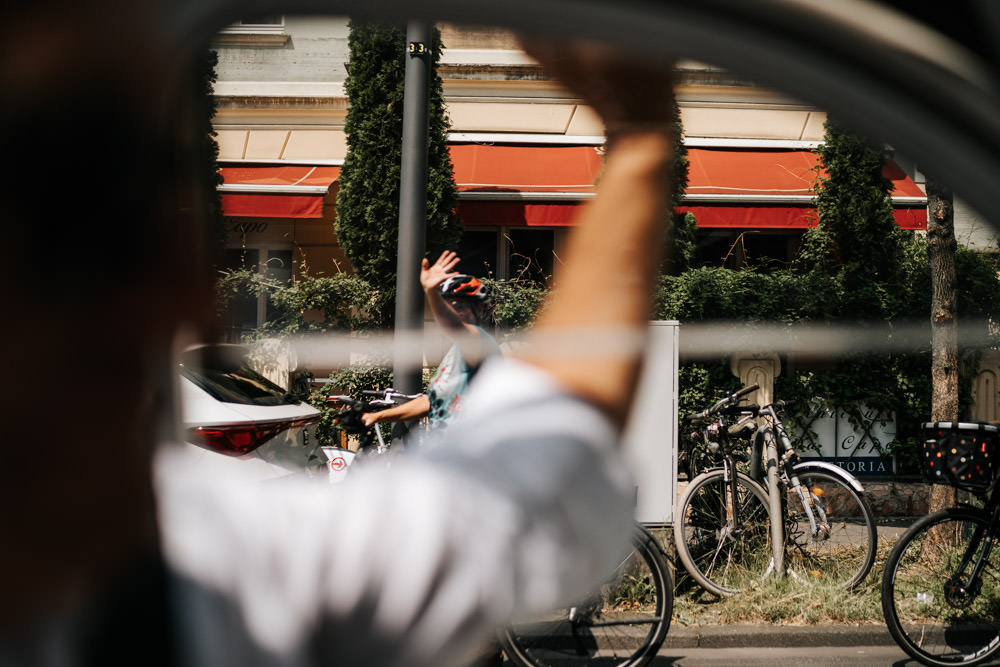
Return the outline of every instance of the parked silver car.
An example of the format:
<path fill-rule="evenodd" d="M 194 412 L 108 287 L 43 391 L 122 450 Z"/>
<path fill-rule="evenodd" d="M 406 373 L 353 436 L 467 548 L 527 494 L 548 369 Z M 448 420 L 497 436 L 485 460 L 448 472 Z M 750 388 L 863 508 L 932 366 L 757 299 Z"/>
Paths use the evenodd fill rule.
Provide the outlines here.
<path fill-rule="evenodd" d="M 320 417 L 319 410 L 301 401 L 251 368 L 247 360 L 248 347 L 236 345 L 202 345 L 186 349 L 179 365 L 183 436 L 187 443 L 202 448 L 206 456 L 225 455 L 250 474 L 265 478 L 297 473 L 323 473 L 326 459 L 315 437 L 315 426 Z"/>

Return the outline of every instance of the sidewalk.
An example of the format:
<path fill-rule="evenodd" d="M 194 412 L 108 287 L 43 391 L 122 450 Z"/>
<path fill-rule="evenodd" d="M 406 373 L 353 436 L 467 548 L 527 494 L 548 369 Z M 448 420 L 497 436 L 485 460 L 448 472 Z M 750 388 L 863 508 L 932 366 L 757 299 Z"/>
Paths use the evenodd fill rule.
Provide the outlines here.
<path fill-rule="evenodd" d="M 710 625 L 686 627 L 672 623 L 663 646 L 667 648 L 712 648 L 767 647 L 882 645 L 895 645 L 885 625 L 776 626 L 772 625 Z"/>

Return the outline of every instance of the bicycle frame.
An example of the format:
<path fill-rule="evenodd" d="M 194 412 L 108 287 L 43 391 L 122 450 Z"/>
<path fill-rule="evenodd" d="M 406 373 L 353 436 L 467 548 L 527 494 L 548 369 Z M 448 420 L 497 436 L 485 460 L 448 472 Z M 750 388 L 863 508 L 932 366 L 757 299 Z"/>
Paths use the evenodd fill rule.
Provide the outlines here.
<path fill-rule="evenodd" d="M 720 516 L 726 517 L 726 525 L 723 530 L 732 535 L 738 535 L 742 528 L 739 522 L 742 515 L 738 491 L 736 462 L 729 444 L 729 425 L 726 419 L 727 411 L 736 410 L 738 414 L 757 415 L 757 406 L 753 405 L 737 407 L 741 397 L 757 389 L 758 385 L 752 385 L 724 398 L 708 409 L 698 414 L 689 416 L 687 420 L 693 424 L 703 424 L 702 420 L 712 417 L 712 421 L 704 426 L 704 431 L 717 436 L 717 442 L 722 458 L 722 468 L 724 472 L 724 482 L 720 499 Z M 723 541 L 720 541 L 719 549 L 723 547 Z"/>
<path fill-rule="evenodd" d="M 984 563 L 988 562 L 996 537 L 1000 532 L 1000 498 L 995 493 L 999 478 L 990 485 L 984 509 L 991 517 L 986 528 L 978 527 L 968 542 L 965 552 L 954 575 L 945 585 L 945 591 L 949 596 L 975 590 L 981 578 Z M 973 560 L 976 560 L 967 578 L 959 583 L 958 578 L 968 569 Z M 981 542 L 982 548 L 978 548 Z"/>
<path fill-rule="evenodd" d="M 724 484 L 720 500 L 720 511 L 726 518 L 726 529 L 733 535 L 738 535 L 743 528 L 739 522 L 743 515 L 737 490 L 736 462 L 728 445 L 727 425 L 724 418 L 720 417 L 718 423 L 720 435 L 720 443 L 723 453 Z M 724 542 L 720 540 L 719 549 L 723 546 Z"/>
<path fill-rule="evenodd" d="M 786 404 L 782 401 L 761 407 L 759 413 L 768 423 L 762 431 L 764 463 L 767 469 L 767 484 L 772 516 L 784 516 L 784 489 L 792 489 L 809 523 L 810 533 L 813 539 L 827 539 L 831 530 L 825 513 L 812 502 L 809 489 L 805 488 L 794 469 L 802 460 L 793 445 L 779 414 Z M 773 521 L 771 526 L 775 574 L 784 577 L 784 522 Z M 839 478 L 860 493 L 864 493 L 864 488 L 857 479 L 838 466 L 824 461 L 809 461 L 809 467 L 822 469 Z M 758 482 L 762 481 L 759 466 L 751 465 L 751 476 Z"/>

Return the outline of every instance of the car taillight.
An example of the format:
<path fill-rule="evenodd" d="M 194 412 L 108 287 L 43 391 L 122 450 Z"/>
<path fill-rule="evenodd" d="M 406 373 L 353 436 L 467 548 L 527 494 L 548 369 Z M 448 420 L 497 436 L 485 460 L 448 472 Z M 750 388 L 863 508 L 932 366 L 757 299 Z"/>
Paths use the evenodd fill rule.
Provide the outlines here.
<path fill-rule="evenodd" d="M 279 424 L 243 424 L 228 426 L 204 426 L 188 429 L 188 441 L 194 444 L 207 447 L 220 453 L 232 456 L 239 456 L 251 452 L 293 424 L 287 422 Z"/>

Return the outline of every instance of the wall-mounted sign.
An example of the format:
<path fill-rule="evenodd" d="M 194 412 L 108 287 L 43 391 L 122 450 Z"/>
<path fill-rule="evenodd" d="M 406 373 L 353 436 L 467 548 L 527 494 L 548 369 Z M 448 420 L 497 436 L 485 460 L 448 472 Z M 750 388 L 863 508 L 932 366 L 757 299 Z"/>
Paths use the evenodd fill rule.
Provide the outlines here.
<path fill-rule="evenodd" d="M 834 409 L 824 406 L 815 408 L 809 415 L 807 423 L 792 424 L 791 436 L 798 451 L 805 458 L 818 458 L 834 463 L 856 476 L 879 475 L 892 475 L 895 471 L 894 458 L 888 453 L 888 446 L 896 437 L 895 414 L 881 412 L 863 405 Z"/>

